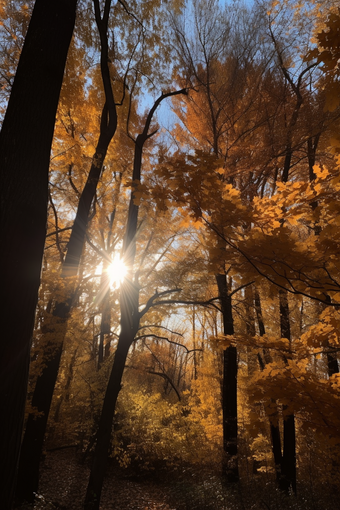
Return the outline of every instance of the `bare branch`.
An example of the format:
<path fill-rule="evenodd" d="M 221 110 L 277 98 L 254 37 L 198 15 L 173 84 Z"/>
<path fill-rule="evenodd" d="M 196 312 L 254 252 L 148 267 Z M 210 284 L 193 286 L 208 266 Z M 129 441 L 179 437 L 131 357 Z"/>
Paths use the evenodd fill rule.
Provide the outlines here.
<path fill-rule="evenodd" d="M 144 329 L 151 328 L 160 328 L 164 330 L 169 332 L 169 333 L 177 335 L 183 337 L 183 334 L 170 330 L 170 329 L 165 327 L 161 325 L 150 324 L 146 326 L 142 326 L 139 330 L 140 331 Z"/>
<path fill-rule="evenodd" d="M 176 387 L 170 377 L 164 372 L 157 372 L 151 369 L 145 369 L 146 372 L 152 375 L 157 375 L 167 380 L 174 390 L 177 396 L 179 401 L 181 401 L 181 398 L 179 393 Z M 133 369 L 139 371 L 144 371 L 141 368 L 133 366 L 134 365 L 126 365 L 126 369 L 127 368 Z M 158 363 L 160 362 L 157 359 Z"/>
<path fill-rule="evenodd" d="M 244 288 L 245 288 L 253 284 L 255 282 L 253 281 L 250 282 L 240 286 L 234 290 L 230 293 L 230 297 Z"/>
<path fill-rule="evenodd" d="M 127 14 L 130 16 L 142 27 L 143 31 L 145 31 L 145 28 L 140 20 L 130 11 L 129 11 L 125 2 L 126 1 L 120 0 L 118 0 L 118 3 L 120 3 Z"/>
<path fill-rule="evenodd" d="M 212 307 L 219 311 L 221 311 L 220 307 L 215 304 L 214 301 L 220 300 L 218 299 L 220 298 L 216 297 L 205 301 L 193 300 L 178 300 L 174 299 L 162 300 L 157 302 L 153 302 L 151 306 L 157 306 L 166 304 L 189 305 L 194 305 L 208 307 Z"/>
<path fill-rule="evenodd" d="M 147 312 L 151 307 L 155 305 L 154 301 L 160 297 L 169 294 L 182 291 L 182 289 L 177 288 L 169 290 L 158 293 L 157 289 L 156 292 L 153 296 L 151 296 L 145 305 L 144 309 L 139 312 L 139 319 L 141 319 Z"/>
<path fill-rule="evenodd" d="M 153 375 L 157 375 L 163 378 L 168 381 L 171 386 L 174 390 L 177 396 L 179 401 L 181 401 L 181 398 L 179 393 L 176 387 L 170 377 L 164 372 L 158 372 L 150 370 L 147 370 L 147 372 Z"/>
<path fill-rule="evenodd" d="M 137 337 L 135 337 L 135 341 L 136 341 L 148 338 L 153 338 L 161 340 L 164 340 L 171 344 L 181 347 L 186 350 L 187 354 L 197 351 L 202 351 L 202 349 L 198 348 L 192 349 L 188 349 L 184 344 L 171 340 L 167 337 L 161 336 L 154 334 L 149 334 L 141 335 Z"/>
<path fill-rule="evenodd" d="M 46 238 L 60 233 L 65 231 L 70 230 L 73 228 L 71 227 L 64 227 L 66 228 L 59 229 L 50 233 L 46 234 Z"/>
<path fill-rule="evenodd" d="M 56 229 L 55 232 L 56 240 L 56 244 L 59 254 L 61 264 L 63 263 L 64 257 L 64 253 L 61 247 L 60 243 L 59 234 L 58 221 L 58 217 L 56 209 L 49 189 L 48 191 L 49 199 L 53 212 L 55 220 L 55 225 Z"/>
<path fill-rule="evenodd" d="M 80 192 L 79 191 L 75 185 L 73 181 L 72 176 L 73 163 L 72 162 L 69 166 L 68 177 L 69 177 L 69 181 L 73 190 L 74 190 L 78 198 L 80 196 Z"/>

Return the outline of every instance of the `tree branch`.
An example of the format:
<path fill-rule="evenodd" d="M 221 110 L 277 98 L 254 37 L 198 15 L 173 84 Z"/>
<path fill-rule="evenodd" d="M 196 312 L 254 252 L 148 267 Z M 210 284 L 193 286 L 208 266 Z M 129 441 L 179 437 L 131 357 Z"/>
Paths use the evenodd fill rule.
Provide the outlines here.
<path fill-rule="evenodd" d="M 155 305 L 154 301 L 160 297 L 169 294 L 182 291 L 182 289 L 178 288 L 177 288 L 169 290 L 158 293 L 158 291 L 152 296 L 150 297 L 145 305 L 144 309 L 139 312 L 139 320 L 144 316 L 151 307 Z"/>

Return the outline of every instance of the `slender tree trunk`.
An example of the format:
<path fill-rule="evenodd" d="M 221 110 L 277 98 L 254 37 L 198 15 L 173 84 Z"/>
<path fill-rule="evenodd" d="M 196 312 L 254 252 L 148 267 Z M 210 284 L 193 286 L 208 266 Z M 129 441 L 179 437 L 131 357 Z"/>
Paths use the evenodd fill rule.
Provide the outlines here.
<path fill-rule="evenodd" d="M 245 321 L 247 336 L 254 337 L 256 333 L 255 317 L 253 288 L 249 284 L 245 289 L 245 311 L 246 321 Z M 247 358 L 248 372 L 248 376 L 250 376 L 256 371 L 257 367 L 257 356 L 253 352 L 253 348 L 247 347 Z"/>
<path fill-rule="evenodd" d="M 116 403 L 121 386 L 121 382 L 129 349 L 132 344 L 139 326 L 139 313 L 138 309 L 139 293 L 138 285 L 133 280 L 133 268 L 136 250 L 136 239 L 139 207 L 135 202 L 134 189 L 140 181 L 143 145 L 147 138 L 147 130 L 144 135 L 138 135 L 135 148 L 132 191 L 129 206 L 126 230 L 123 247 L 125 263 L 128 269 L 128 274 L 121 286 L 120 304 L 121 312 L 121 330 L 113 364 L 105 395 L 96 438 L 96 444 L 93 456 L 90 475 L 84 503 L 84 510 L 99 510 L 100 501 L 110 443 L 114 415 Z"/>
<path fill-rule="evenodd" d="M 274 459 L 276 476 L 277 482 L 280 483 L 281 475 L 282 458 L 281 439 L 279 424 L 279 416 L 277 410 L 271 417 L 269 421 L 270 423 L 270 433 L 271 437 L 272 449 Z M 260 336 L 265 336 L 265 327 L 263 319 L 260 295 L 255 287 L 254 298 L 255 310 L 257 318 L 259 328 Z M 263 357 L 259 355 L 259 362 L 261 370 L 264 370 L 266 364 L 271 362 L 270 355 L 265 348 L 263 351 Z M 273 399 L 271 404 L 276 406 L 276 402 Z"/>
<path fill-rule="evenodd" d="M 38 377 L 32 399 L 32 405 L 41 414 L 37 416 L 34 414 L 29 414 L 22 443 L 18 472 L 16 494 L 16 498 L 18 502 L 26 501 L 33 502 L 38 488 L 40 462 L 47 423 L 55 384 L 57 378 L 63 347 L 63 342 L 50 343 L 46 347 L 46 357 L 48 352 L 47 364 Z M 69 310 L 69 306 L 58 306 L 53 312 L 53 321 L 48 334 L 53 333 L 64 338 L 67 326 L 66 319 Z"/>
<path fill-rule="evenodd" d="M 75 23 L 76 0 L 54 2 L 43 0 L 37 0 L 33 12 L 18 66 L 0 136 L 1 206 L 1 266 L 3 270 L 1 286 L 2 298 L 0 381 L 0 449 L 1 453 L 0 474 L 1 505 L 4 510 L 12 507 L 15 475 L 20 449 L 28 376 L 30 345 L 34 322 L 46 230 L 48 193 L 48 174 L 50 154 L 56 113 L 67 54 Z"/>
<path fill-rule="evenodd" d="M 192 329 L 193 347 L 194 351 L 193 356 L 193 367 L 194 365 L 193 376 L 194 380 L 197 380 L 197 364 L 196 345 L 196 322 L 195 305 L 193 305 L 192 314 Z"/>
<path fill-rule="evenodd" d="M 327 359 L 328 373 L 329 377 L 330 377 L 335 374 L 338 374 L 339 372 L 339 367 L 337 358 L 332 355 L 333 354 L 327 353 Z"/>
<path fill-rule="evenodd" d="M 100 499 L 105 472 L 112 431 L 113 420 L 116 403 L 121 386 L 121 381 L 123 374 L 129 349 L 133 341 L 138 328 L 135 327 L 131 328 L 130 323 L 132 319 L 131 313 L 131 309 L 122 306 L 122 318 L 121 323 L 122 327 L 112 368 L 106 391 L 102 410 L 97 433 L 97 439 L 91 467 L 91 471 L 86 494 L 84 506 L 84 510 L 99 510 Z M 123 301 L 128 302 L 130 298 L 126 297 Z M 124 293 L 122 288 L 122 294 Z"/>
<path fill-rule="evenodd" d="M 314 172 L 314 166 L 316 162 L 316 153 L 321 134 L 322 133 L 318 133 L 314 138 L 310 137 L 307 141 L 307 150 L 309 169 L 309 179 L 311 183 L 316 179 L 316 175 Z M 331 353 L 327 353 L 327 360 L 328 374 L 330 378 L 334 374 L 339 373 L 339 367 L 337 358 L 332 355 Z M 321 231 L 321 228 L 319 224 L 315 224 L 314 229 L 315 235 L 320 235 Z M 311 203 L 312 210 L 315 210 L 318 205 L 318 200 Z"/>
<path fill-rule="evenodd" d="M 289 491 L 291 488 L 295 494 L 296 492 L 296 447 L 295 424 L 295 418 L 294 414 L 292 414 L 284 417 L 283 446 L 283 451 L 281 471 L 280 486 L 281 490 Z M 280 319 L 281 333 L 282 338 L 286 338 L 291 342 L 290 321 L 290 317 L 287 291 L 281 289 L 279 292 Z"/>
<path fill-rule="evenodd" d="M 247 336 L 250 338 L 254 337 L 256 333 L 255 312 L 254 299 L 254 295 L 253 286 L 250 285 L 245 288 L 245 321 Z M 258 356 L 255 355 L 252 347 L 248 346 L 247 349 L 247 363 L 248 377 L 252 377 L 257 370 L 257 366 Z M 257 474 L 258 470 L 261 466 L 261 462 L 253 457 L 252 466 L 252 470 L 254 474 Z"/>
<path fill-rule="evenodd" d="M 62 404 L 64 400 L 67 402 L 69 401 L 70 392 L 70 388 L 73 378 L 74 368 L 77 357 L 78 347 L 76 347 L 73 352 L 68 368 L 68 372 L 66 382 L 63 389 L 63 392 L 58 400 L 55 411 L 54 416 L 54 422 L 59 422 L 60 415 L 60 411 Z"/>
<path fill-rule="evenodd" d="M 121 310 L 121 330 L 113 364 L 105 395 L 96 438 L 96 445 L 92 461 L 91 470 L 84 505 L 84 510 L 99 510 L 100 501 L 110 443 L 114 415 L 116 403 L 121 386 L 121 382 L 129 349 L 133 342 L 139 326 L 139 312 L 138 308 L 139 294 L 139 287 L 133 280 L 133 267 L 136 250 L 136 237 L 139 206 L 135 204 L 133 190 L 132 192 L 129 207 L 126 231 L 123 249 L 126 264 L 129 270 L 128 276 L 121 286 L 120 304 Z M 133 182 L 140 181 L 143 142 L 138 145 L 136 141 L 133 177 Z"/>
<path fill-rule="evenodd" d="M 98 362 L 97 364 L 98 370 L 100 369 L 104 360 L 104 357 L 106 357 L 106 349 L 104 345 L 105 335 L 110 335 L 111 310 L 110 305 L 110 285 L 109 276 L 107 272 L 107 266 L 109 265 L 104 262 L 103 271 L 101 281 L 101 291 L 99 299 L 101 299 L 101 303 L 100 303 L 102 311 L 101 316 L 100 335 L 99 339 L 98 352 Z"/>
<path fill-rule="evenodd" d="M 132 177 L 131 195 L 128 212 L 123 247 L 124 262 L 128 270 L 127 275 L 121 286 L 120 302 L 121 316 L 120 322 L 121 328 L 113 366 L 106 391 L 96 439 L 96 445 L 93 457 L 90 476 L 84 503 L 84 510 L 99 510 L 100 500 L 110 442 L 114 413 L 117 399 L 121 386 L 121 381 L 128 352 L 138 330 L 141 314 L 139 310 L 139 286 L 137 278 L 134 278 L 133 269 L 136 251 L 136 242 L 139 208 L 135 194 L 141 179 L 142 160 L 144 143 L 155 133 L 148 134 L 149 128 L 155 112 L 160 103 L 166 98 L 174 95 L 187 93 L 186 88 L 182 90 L 163 94 L 156 100 L 148 115 L 142 132 L 136 137 Z"/>
<path fill-rule="evenodd" d="M 235 346 L 231 346 L 224 350 L 223 357 L 223 375 L 222 398 L 223 426 L 223 446 L 225 454 L 223 465 L 223 474 L 227 482 L 237 482 L 239 479 L 238 465 L 237 428 L 237 350 Z M 218 288 L 223 318 L 223 331 L 225 335 L 230 335 L 234 334 L 234 329 L 231 296 L 229 292 L 226 274 L 217 274 L 215 276 Z"/>

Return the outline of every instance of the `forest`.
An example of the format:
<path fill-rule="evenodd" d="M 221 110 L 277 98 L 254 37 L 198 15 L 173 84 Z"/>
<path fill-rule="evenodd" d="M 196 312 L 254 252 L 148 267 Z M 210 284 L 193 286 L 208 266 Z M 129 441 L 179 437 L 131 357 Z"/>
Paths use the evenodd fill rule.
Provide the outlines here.
<path fill-rule="evenodd" d="M 340 2 L 335 0 L 79 0 L 0 0 L 0 81 L 1 261 L 0 451 L 0 505 L 2 509 L 162 510 L 335 510 L 340 502 Z"/>

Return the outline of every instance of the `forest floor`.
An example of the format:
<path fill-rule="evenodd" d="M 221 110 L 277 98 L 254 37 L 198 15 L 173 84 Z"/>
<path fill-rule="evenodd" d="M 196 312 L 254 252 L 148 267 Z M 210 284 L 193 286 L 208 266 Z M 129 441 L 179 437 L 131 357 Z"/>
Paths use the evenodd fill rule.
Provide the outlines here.
<path fill-rule="evenodd" d="M 101 499 L 100 510 L 289 510 L 325 510 L 337 508 L 334 502 L 328 501 L 329 505 L 316 499 L 287 497 L 278 492 L 270 482 L 262 483 L 259 479 L 254 483 L 241 484 L 237 486 L 223 486 L 220 477 L 211 471 L 194 469 L 187 466 L 180 469 L 168 471 L 160 470 L 137 474 L 130 469 L 119 468 L 112 462 L 108 467 Z M 47 453 L 41 467 L 41 474 L 39 494 L 33 507 L 29 505 L 22 506 L 19 510 L 77 510 L 81 510 L 89 475 L 89 465 L 81 461 L 80 455 L 75 453 L 74 449 L 65 449 Z"/>

